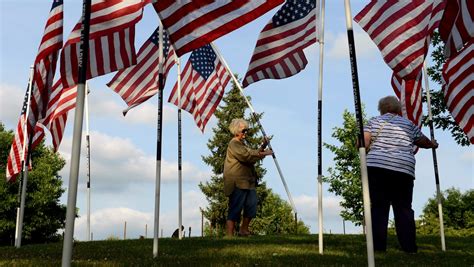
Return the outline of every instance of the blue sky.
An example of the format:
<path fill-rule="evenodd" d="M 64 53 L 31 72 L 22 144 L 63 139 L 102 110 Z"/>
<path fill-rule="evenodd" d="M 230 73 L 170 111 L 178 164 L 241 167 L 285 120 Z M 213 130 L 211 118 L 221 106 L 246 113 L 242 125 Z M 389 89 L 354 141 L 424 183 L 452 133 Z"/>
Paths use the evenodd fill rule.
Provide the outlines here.
<path fill-rule="evenodd" d="M 120 113 L 127 105 L 105 85 L 114 75 L 107 75 L 90 81 L 90 108 L 92 199 L 92 230 L 95 239 L 122 235 L 124 221 L 127 221 L 128 237 L 134 238 L 144 234 L 147 223 L 149 238 L 152 234 L 154 202 L 157 101 L 156 97 L 129 112 L 126 118 Z M 252 103 L 256 111 L 265 113 L 262 122 L 266 131 L 274 136 L 272 144 L 301 218 L 310 226 L 311 233 L 317 232 L 317 94 L 319 47 L 317 43 L 305 50 L 309 64 L 299 75 L 283 80 L 264 80 L 251 85 L 244 92 L 252 98 Z M 50 0 L 1 0 L 0 6 L 0 119 L 10 130 L 16 126 L 29 73 L 29 66 L 33 63 L 51 4 Z M 326 1 L 325 49 L 323 87 L 323 143 L 338 144 L 331 136 L 333 128 L 341 125 L 343 110 L 354 111 L 352 88 L 347 44 L 343 1 Z M 183 225 L 192 227 L 192 235 L 200 235 L 200 218 L 199 207 L 205 207 L 207 203 L 197 185 L 209 179 L 211 171 L 201 160 L 201 156 L 210 154 L 205 144 L 212 135 L 211 128 L 217 124 L 213 117 L 202 135 L 189 113 L 183 113 Z M 163 153 L 160 226 L 166 236 L 170 236 L 178 224 L 177 147 L 177 110 L 172 104 L 164 103 Z M 393 94 L 390 84 L 391 71 L 383 61 L 379 52 L 364 32 L 354 23 L 361 97 L 369 117 L 377 115 L 376 105 L 379 98 Z M 474 150 L 458 146 L 447 133 L 436 130 L 435 134 L 440 146 L 437 151 L 442 191 L 453 186 L 465 191 L 474 187 Z M 245 26 L 215 41 L 233 72 L 244 76 L 258 35 L 276 9 Z M 422 150 L 416 155 L 417 161 L 413 205 L 415 216 L 420 216 L 424 203 L 436 192 L 431 150 Z M 86 174 L 85 141 L 84 148 L 81 157 L 81 169 L 77 202 L 80 218 L 76 220 L 75 239 L 86 240 Z M 342 222 L 340 215 L 339 198 L 328 192 L 324 184 L 324 232 L 342 233 Z M 137 51 L 157 26 L 158 18 L 149 5 L 141 22 L 137 25 L 136 44 Z M 268 157 L 264 162 L 267 185 L 286 200 L 287 196 L 272 160 Z M 65 41 L 75 22 L 79 21 L 82 0 L 65 1 Z M 59 151 L 69 163 L 61 172 L 66 188 L 68 184 L 73 115 L 70 113 L 64 140 Z M 166 99 L 176 79 L 176 67 L 169 74 L 164 94 Z M 327 150 L 323 150 L 323 171 L 333 165 L 333 155 Z M 369 1 L 352 1 L 353 16 Z M 346 223 L 346 232 L 361 233 L 360 228 Z M 67 191 L 60 200 L 66 204 Z M 188 54 L 181 59 L 184 67 Z M 440 88 L 437 84 L 431 83 L 430 88 Z M 428 135 L 429 129 L 424 127 L 423 132 Z M 52 142 L 48 135 L 46 143 Z"/>

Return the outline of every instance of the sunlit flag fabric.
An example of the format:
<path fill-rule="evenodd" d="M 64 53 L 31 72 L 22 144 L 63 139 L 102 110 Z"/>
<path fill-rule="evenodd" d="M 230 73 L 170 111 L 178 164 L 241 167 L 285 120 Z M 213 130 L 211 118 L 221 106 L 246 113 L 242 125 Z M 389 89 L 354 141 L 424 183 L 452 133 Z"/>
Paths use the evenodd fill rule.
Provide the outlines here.
<path fill-rule="evenodd" d="M 462 48 L 470 39 L 474 38 L 474 1 L 470 0 L 449 0 L 447 2 L 444 14 L 439 26 L 440 35 L 446 45 L 446 56 L 448 57 L 452 54 L 454 54 Z"/>
<path fill-rule="evenodd" d="M 316 1 L 298 0 L 289 0 L 280 8 L 261 32 L 258 40 L 246 74 L 243 81 L 243 86 L 245 87 L 254 82 L 264 79 L 283 79 L 295 75 L 305 68 L 307 61 L 303 49 L 316 42 L 316 17 L 319 17 L 319 10 Z"/>
<path fill-rule="evenodd" d="M 143 7 L 149 1 L 139 0 L 93 0 L 91 7 L 90 32 L 89 39 L 89 54 L 87 72 L 87 79 L 92 78 L 122 69 L 130 66 L 136 64 L 136 56 L 134 43 L 135 29 L 135 25 L 142 17 Z M 74 28 L 67 41 L 61 53 L 61 80 L 65 88 L 76 85 L 78 81 L 78 69 L 79 51 L 81 28 L 82 23 L 80 21 Z"/>
<path fill-rule="evenodd" d="M 415 79 L 421 70 L 430 42 L 430 37 L 439 22 L 444 10 L 445 0 L 423 0 L 401 1 L 394 0 L 382 1 L 373 0 L 359 13 L 355 16 L 354 20 L 366 31 L 377 46 L 381 52 L 386 63 L 393 69 L 397 76 L 401 78 Z"/>
<path fill-rule="evenodd" d="M 444 64 L 442 73 L 443 81 L 443 91 L 445 98 L 445 102 L 447 107 L 457 124 L 461 127 L 468 137 L 471 143 L 474 144 L 474 39 L 470 39 L 472 40 L 455 56 L 451 58 Z"/>
<path fill-rule="evenodd" d="M 54 0 L 52 4 L 43 35 L 34 64 L 34 71 L 30 101 L 30 111 L 28 117 L 28 122 L 25 129 L 27 100 L 25 95 L 25 99 L 15 135 L 7 161 L 6 176 L 6 180 L 15 180 L 17 175 L 21 170 L 21 163 L 23 159 L 23 146 L 27 146 L 29 142 L 29 137 L 34 135 L 32 142 L 32 149 L 44 138 L 44 130 L 40 127 L 36 127 L 36 123 L 44 117 L 46 112 L 46 108 L 51 92 L 51 87 L 56 69 L 57 60 L 63 41 L 63 0 Z M 27 155 L 27 148 L 25 147 L 25 155 Z"/>
<path fill-rule="evenodd" d="M 406 118 L 413 122 L 417 126 L 421 127 L 423 114 L 422 107 L 422 73 L 420 72 L 416 79 L 412 79 L 404 80 L 400 78 L 394 73 L 392 76 L 392 80 L 391 84 L 397 96 L 400 100 L 402 109 L 402 115 Z"/>
<path fill-rule="evenodd" d="M 228 0 L 222 0 L 218 1 L 212 0 L 159 0 L 154 5 L 155 9 L 159 16 L 164 26 L 170 35 L 170 39 L 176 50 L 177 55 L 180 56 L 188 52 L 210 43 L 214 40 L 246 24 L 255 19 L 284 2 L 283 0 L 242 0 L 238 1 Z"/>
<path fill-rule="evenodd" d="M 203 131 L 207 123 L 222 99 L 226 87 L 231 77 L 215 53 L 210 45 L 206 45 L 198 49 L 194 50 L 184 68 L 181 78 L 181 108 L 192 114 L 198 127 Z M 169 97 L 168 102 L 172 103 L 179 107 L 178 102 L 178 89 L 176 83 Z"/>
<path fill-rule="evenodd" d="M 144 102 L 154 95 L 158 92 L 159 78 L 159 29 L 157 28 L 147 41 L 143 45 L 140 49 L 137 56 L 137 64 L 126 69 L 119 71 L 107 85 L 114 91 L 119 94 L 129 107 L 127 110 Z M 170 46 L 167 34 L 164 31 L 163 38 L 164 72 L 164 79 L 163 83 L 165 83 L 167 74 L 175 63 L 175 55 L 174 51 Z"/>
<path fill-rule="evenodd" d="M 61 82 L 59 80 L 54 84 L 45 119 L 40 122 L 44 127 L 48 129 L 52 137 L 52 141 L 55 151 L 57 151 L 61 142 L 66 124 L 68 112 L 74 108 L 75 108 L 77 91 L 77 86 L 66 88 L 63 87 Z"/>

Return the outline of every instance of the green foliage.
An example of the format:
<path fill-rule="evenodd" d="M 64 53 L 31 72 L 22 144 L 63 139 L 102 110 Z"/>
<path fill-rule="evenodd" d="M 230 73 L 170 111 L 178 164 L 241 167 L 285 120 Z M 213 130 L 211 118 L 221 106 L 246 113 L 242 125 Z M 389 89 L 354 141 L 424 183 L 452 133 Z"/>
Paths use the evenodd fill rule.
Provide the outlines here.
<path fill-rule="evenodd" d="M 474 236 L 474 190 L 469 190 L 462 194 L 458 189 L 450 188 L 442 193 L 442 198 L 443 218 L 445 229 L 445 235 L 464 236 Z M 429 199 L 423 210 L 423 214 L 420 220 L 417 221 L 418 225 L 418 231 L 422 234 L 435 234 L 439 235 L 440 228 L 439 221 L 438 205 L 436 196 Z"/>
<path fill-rule="evenodd" d="M 345 220 L 351 221 L 356 225 L 361 225 L 363 222 L 363 206 L 362 187 L 361 182 L 359 153 L 356 144 L 358 133 L 358 127 L 355 115 L 346 110 L 343 113 L 343 123 L 342 127 L 335 127 L 332 136 L 341 143 L 339 146 L 326 143 L 323 145 L 334 154 L 334 167 L 327 168 L 329 175 L 323 178 L 324 182 L 329 183 L 329 191 L 343 198 L 340 204 L 343 209 L 340 215 Z M 364 124 L 366 123 L 365 115 L 363 112 Z"/>
<path fill-rule="evenodd" d="M 433 121 L 434 127 L 444 130 L 449 130 L 455 141 L 462 146 L 470 146 L 469 138 L 467 136 L 454 120 L 446 106 L 442 89 L 434 89 L 430 85 L 430 91 Z M 442 69 L 446 60 L 444 54 L 444 44 L 437 32 L 436 31 L 432 39 L 432 44 L 434 48 L 431 54 L 432 59 L 435 65 L 427 69 L 429 77 L 441 87 L 442 83 Z M 423 119 L 425 126 L 428 126 L 427 116 Z M 423 101 L 426 102 L 426 93 L 424 93 Z"/>
<path fill-rule="evenodd" d="M 45 147 L 42 142 L 32 153 L 32 163 L 33 169 L 28 172 L 27 191 L 24 214 L 23 239 L 23 243 L 36 243 L 47 242 L 56 240 L 60 237 L 56 231 L 64 227 L 66 207 L 58 202 L 64 191 L 61 180 L 57 173 L 65 166 L 65 161 L 56 153 L 51 148 Z M 4 245 L 11 244 L 14 237 L 16 222 L 16 210 L 18 206 L 18 201 L 19 179 L 14 182 L 6 183 L 6 173 L 5 169 L 13 135 L 12 131 L 6 131 L 3 125 L 0 122 L 0 244 Z"/>
<path fill-rule="evenodd" d="M 223 174 L 223 168 L 228 144 L 233 137 L 227 127 L 234 118 L 243 118 L 250 123 L 250 128 L 246 136 L 246 145 L 252 148 L 257 149 L 263 139 L 258 134 L 258 126 L 255 120 L 250 114 L 246 114 L 247 106 L 246 102 L 236 85 L 233 84 L 232 89 L 224 96 L 222 105 L 218 107 L 214 114 L 218 120 L 217 126 L 212 129 L 213 135 L 207 144 L 210 154 L 202 157 L 203 161 L 212 168 L 213 174 L 210 181 L 198 184 L 209 203 L 208 207 L 203 211 L 204 215 L 210 222 L 214 233 L 218 230 L 218 235 L 222 235 L 225 231 L 225 227 L 228 203 L 228 198 L 224 195 Z M 267 171 L 261 166 L 261 162 L 255 163 L 259 184 L 257 191 L 257 195 L 259 202 L 257 209 L 257 218 L 252 221 L 250 226 L 254 234 L 285 233 L 294 232 L 295 226 L 294 218 L 292 220 L 291 209 L 286 202 L 268 188 L 262 178 Z M 298 229 L 298 233 L 308 233 L 310 229 L 301 222 Z M 256 115 L 260 119 L 262 114 Z M 211 233 L 210 228 L 206 232 Z M 280 224 L 277 228 L 276 224 Z"/>

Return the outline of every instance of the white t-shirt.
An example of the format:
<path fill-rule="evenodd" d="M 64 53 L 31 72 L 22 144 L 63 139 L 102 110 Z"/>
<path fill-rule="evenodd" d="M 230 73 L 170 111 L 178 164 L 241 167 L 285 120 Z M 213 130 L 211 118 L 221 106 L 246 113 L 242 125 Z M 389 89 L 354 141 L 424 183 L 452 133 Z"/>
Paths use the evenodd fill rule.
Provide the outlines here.
<path fill-rule="evenodd" d="M 372 118 L 365 127 L 363 131 L 371 133 L 373 141 L 369 152 L 367 156 L 367 166 L 383 168 L 408 174 L 415 177 L 415 164 L 416 162 L 413 151 L 414 142 L 423 136 L 419 128 L 409 120 L 400 116 L 389 113 Z M 379 132 L 380 127 L 384 128 Z"/>

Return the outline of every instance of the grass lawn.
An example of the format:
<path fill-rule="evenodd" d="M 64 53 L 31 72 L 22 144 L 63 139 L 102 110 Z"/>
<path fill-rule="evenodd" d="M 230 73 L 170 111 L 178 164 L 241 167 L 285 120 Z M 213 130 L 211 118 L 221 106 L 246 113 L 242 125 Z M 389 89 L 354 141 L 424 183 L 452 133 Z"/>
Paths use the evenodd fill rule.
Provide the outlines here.
<path fill-rule="evenodd" d="M 285 235 L 283 236 L 254 236 L 246 238 L 224 239 L 202 238 L 187 238 L 180 240 L 165 238 L 159 240 L 159 255 L 157 259 L 152 259 L 152 249 L 153 243 L 151 239 L 141 240 L 76 242 L 73 253 L 73 265 L 88 266 L 154 266 L 158 265 L 173 266 L 181 265 L 186 266 L 192 265 L 213 266 L 322 266 L 367 266 L 365 237 L 361 235 L 324 235 L 324 255 L 320 255 L 318 249 L 318 235 Z M 388 252 L 375 254 L 375 262 L 377 266 L 470 266 L 474 266 L 474 237 L 446 237 L 447 251 L 443 253 L 440 248 L 440 236 L 418 236 L 417 241 L 420 251 L 416 254 L 407 254 L 398 250 L 398 244 L 395 236 L 389 236 Z M 62 243 L 39 245 L 26 245 L 18 249 L 11 247 L 0 247 L 0 266 L 57 266 L 61 265 L 62 249 Z"/>

